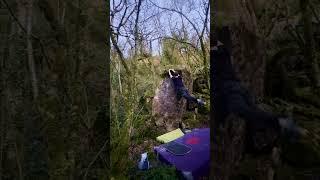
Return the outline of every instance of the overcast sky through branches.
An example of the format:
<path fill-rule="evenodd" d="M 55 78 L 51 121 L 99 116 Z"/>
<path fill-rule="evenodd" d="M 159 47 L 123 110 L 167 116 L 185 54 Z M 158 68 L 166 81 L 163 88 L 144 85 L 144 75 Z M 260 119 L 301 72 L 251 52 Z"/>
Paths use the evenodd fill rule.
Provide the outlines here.
<path fill-rule="evenodd" d="M 184 28 L 187 35 L 188 33 L 188 41 L 197 46 L 199 46 L 199 42 L 197 39 L 196 29 L 190 24 L 193 23 L 200 33 L 204 25 L 206 8 L 209 4 L 209 0 L 142 0 L 138 24 L 139 32 L 147 45 L 149 52 L 150 50 L 150 42 L 152 49 L 152 55 L 159 55 L 161 52 L 161 39 L 166 36 L 172 36 L 173 32 L 178 34 L 182 32 Z M 124 55 L 127 57 L 134 46 L 134 34 L 136 15 L 136 9 L 135 9 L 138 0 L 111 0 L 111 13 L 117 9 L 118 10 L 115 14 L 113 20 L 111 19 L 113 29 L 117 29 L 122 18 L 124 19 L 128 19 L 119 29 L 119 34 L 118 44 L 122 50 Z M 208 21 L 206 25 L 205 37 L 209 37 L 210 18 L 208 16 Z M 182 15 L 177 12 L 182 12 Z"/>

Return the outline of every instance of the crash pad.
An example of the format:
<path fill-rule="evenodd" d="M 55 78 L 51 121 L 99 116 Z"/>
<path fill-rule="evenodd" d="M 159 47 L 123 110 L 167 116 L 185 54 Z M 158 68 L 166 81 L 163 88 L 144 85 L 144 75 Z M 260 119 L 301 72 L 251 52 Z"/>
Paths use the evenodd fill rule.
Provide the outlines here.
<path fill-rule="evenodd" d="M 157 139 L 156 137 L 157 141 L 164 143 L 167 143 L 172 141 L 183 136 L 185 134 L 181 131 L 182 130 L 178 128 L 178 129 L 175 130 L 162 135 L 157 137 Z"/>
<path fill-rule="evenodd" d="M 165 144 L 158 146 L 154 147 L 154 150 L 159 160 L 169 165 L 173 166 L 178 170 L 182 172 L 189 172 L 192 174 L 193 178 L 197 179 L 200 177 L 209 176 L 210 152 L 210 128 L 204 128 L 202 129 L 195 129 L 181 137 L 173 141 L 179 143 L 184 144 L 192 149 L 190 152 L 182 156 L 178 156 L 171 153 L 167 150 Z"/>

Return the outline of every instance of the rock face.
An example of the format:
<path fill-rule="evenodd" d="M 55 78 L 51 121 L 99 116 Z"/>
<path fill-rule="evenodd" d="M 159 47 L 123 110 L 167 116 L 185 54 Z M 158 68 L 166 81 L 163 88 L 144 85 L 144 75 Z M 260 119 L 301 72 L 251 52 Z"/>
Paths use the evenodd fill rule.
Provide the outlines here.
<path fill-rule="evenodd" d="M 177 97 L 172 80 L 167 76 L 161 83 L 157 89 L 154 96 L 152 104 L 152 114 L 155 121 L 156 126 L 163 130 L 165 132 L 173 130 L 178 128 L 179 124 L 186 109 L 186 101 L 183 97 L 178 101 Z M 182 74 L 182 77 L 185 87 L 188 88 L 189 92 L 192 93 L 192 81 L 191 74 L 185 70 L 181 70 Z"/>

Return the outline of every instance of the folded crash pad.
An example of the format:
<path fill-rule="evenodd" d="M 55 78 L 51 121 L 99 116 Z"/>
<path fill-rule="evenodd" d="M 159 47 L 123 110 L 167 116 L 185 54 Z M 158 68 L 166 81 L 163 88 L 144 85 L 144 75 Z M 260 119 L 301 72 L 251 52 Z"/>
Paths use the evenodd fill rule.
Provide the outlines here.
<path fill-rule="evenodd" d="M 177 129 L 173 131 L 172 131 L 157 137 L 156 139 L 161 142 L 163 143 L 167 143 L 176 139 L 183 136 L 185 134 L 180 130 L 182 129 Z"/>
<path fill-rule="evenodd" d="M 178 170 L 184 172 L 190 172 L 195 179 L 197 179 L 200 177 L 207 176 L 209 175 L 210 153 L 210 128 L 205 128 L 203 129 L 195 129 L 191 132 L 186 134 L 178 139 L 174 140 L 175 142 L 183 144 L 191 148 L 190 152 L 184 155 L 175 155 L 166 149 L 166 144 L 154 147 L 154 151 L 155 151 L 159 160 L 167 164 L 174 166 Z"/>

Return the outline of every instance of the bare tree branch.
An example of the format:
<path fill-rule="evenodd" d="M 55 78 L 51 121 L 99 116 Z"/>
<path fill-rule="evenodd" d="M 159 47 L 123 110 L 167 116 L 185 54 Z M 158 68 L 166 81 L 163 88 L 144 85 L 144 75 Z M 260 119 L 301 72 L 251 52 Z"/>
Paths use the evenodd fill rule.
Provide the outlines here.
<path fill-rule="evenodd" d="M 33 96 L 34 100 L 37 99 L 39 93 L 39 89 L 38 84 L 36 73 L 34 59 L 33 52 L 33 48 L 31 40 L 32 39 L 31 35 L 32 31 L 32 13 L 33 1 L 32 1 L 28 3 L 27 12 L 27 44 L 28 60 L 29 68 L 31 76 L 31 81 L 33 92 Z"/>
<path fill-rule="evenodd" d="M 31 33 L 31 37 L 38 41 L 39 42 L 41 51 L 44 57 L 45 58 L 49 69 L 51 69 L 51 63 L 52 61 L 47 54 L 46 51 L 45 45 L 44 45 L 42 40 L 38 37 L 32 34 Z M 26 35 L 27 33 L 27 32 L 26 28 L 24 28 L 20 21 L 18 19 L 15 15 L 11 8 L 10 7 L 6 0 L 2 0 L 2 1 L 5 5 L 11 16 L 18 25 Z"/>
<path fill-rule="evenodd" d="M 201 33 L 194 22 L 184 13 L 180 11 L 175 9 L 158 6 L 158 5 L 151 1 L 150 1 L 154 6 L 160 9 L 161 9 L 177 13 L 182 16 L 188 21 L 195 31 L 198 37 L 199 43 L 200 41 L 200 46 L 201 48 L 203 61 L 205 65 L 205 71 L 207 71 L 206 69 L 207 61 L 205 44 L 203 38 L 207 22 L 208 22 L 209 4 L 208 2 L 206 6 L 205 18 L 204 22 L 205 22 L 201 31 Z"/>
<path fill-rule="evenodd" d="M 309 6 L 312 12 L 318 23 L 320 23 L 320 18 L 316 12 L 315 7 L 311 5 L 311 2 Z"/>
<path fill-rule="evenodd" d="M 182 12 L 179 11 L 175 9 L 172 9 L 164 7 L 159 6 L 153 2 L 151 1 L 150 1 L 153 5 L 160 9 L 162 9 L 174 12 L 179 14 L 183 16 L 191 25 L 196 32 L 199 37 L 200 35 L 200 34 L 199 30 L 198 30 L 196 25 Z"/>
<path fill-rule="evenodd" d="M 138 3 L 136 9 L 137 7 L 137 10 L 135 22 L 134 34 L 135 38 L 135 55 L 137 54 L 138 44 L 139 42 L 141 45 L 142 41 L 141 43 L 141 37 L 139 37 L 139 28 L 138 30 L 139 17 L 140 11 L 142 0 L 138 0 Z M 141 49 L 140 50 L 141 52 Z"/>
<path fill-rule="evenodd" d="M 122 52 L 119 47 L 115 38 L 115 36 L 112 28 L 111 31 L 111 40 L 113 45 L 119 56 L 120 60 L 126 71 L 126 72 L 130 73 L 130 71 L 125 61 L 125 59 Z"/>
<path fill-rule="evenodd" d="M 198 50 L 198 48 L 191 43 L 186 41 L 180 40 L 176 38 L 169 37 L 165 37 L 162 39 L 168 39 L 173 40 L 180 43 L 189 45 L 191 47 L 196 50 Z"/>

